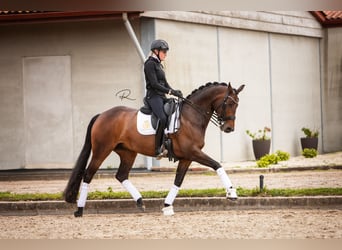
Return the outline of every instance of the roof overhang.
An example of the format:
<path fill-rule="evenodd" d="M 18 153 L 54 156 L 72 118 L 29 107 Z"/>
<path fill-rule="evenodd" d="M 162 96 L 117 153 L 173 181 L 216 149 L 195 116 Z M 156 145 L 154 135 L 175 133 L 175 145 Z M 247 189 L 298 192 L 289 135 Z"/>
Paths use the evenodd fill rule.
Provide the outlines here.
<path fill-rule="evenodd" d="M 342 27 L 342 11 L 310 11 L 311 14 L 320 22 L 323 27 L 328 27 L 326 28 L 333 27 Z"/>
<path fill-rule="evenodd" d="M 58 11 L 0 11 L 0 24 L 26 23 L 44 23 L 49 22 L 72 21 L 100 20 L 109 19 L 121 19 L 124 12 L 120 11 L 64 11 L 66 12 Z M 139 17 L 140 11 L 129 11 L 128 14 L 130 18 L 135 18 Z"/>

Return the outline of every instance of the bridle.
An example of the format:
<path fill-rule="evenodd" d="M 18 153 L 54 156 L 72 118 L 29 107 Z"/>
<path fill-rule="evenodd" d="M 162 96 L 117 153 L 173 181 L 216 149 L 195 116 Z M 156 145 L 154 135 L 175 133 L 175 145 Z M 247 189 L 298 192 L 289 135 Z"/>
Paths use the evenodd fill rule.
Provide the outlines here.
<path fill-rule="evenodd" d="M 235 115 L 229 116 L 225 116 L 227 105 L 228 99 L 232 100 L 236 105 L 239 102 L 229 95 L 229 89 L 228 89 L 226 94 L 221 105 L 221 113 L 219 116 L 216 112 L 216 110 L 215 110 L 210 120 L 212 123 L 219 127 L 221 127 L 224 123 L 225 122 L 229 120 L 235 120 L 236 118 L 236 116 Z"/>
<path fill-rule="evenodd" d="M 210 120 L 215 126 L 220 127 L 227 121 L 230 120 L 235 120 L 236 118 L 236 116 L 235 115 L 231 116 L 225 116 L 228 100 L 229 99 L 235 103 L 236 104 L 238 104 L 238 100 L 236 100 L 232 97 L 229 94 L 229 89 L 227 89 L 227 93 L 224 98 L 222 103 L 219 107 L 221 107 L 221 113 L 222 114 L 218 115 L 215 109 L 210 118 Z M 210 115 L 212 113 L 208 111 L 203 111 L 200 107 L 191 101 L 185 98 L 181 98 L 184 102 L 188 104 L 198 112 L 204 116 L 206 117 Z M 217 109 L 218 110 L 220 108 L 217 108 Z"/>

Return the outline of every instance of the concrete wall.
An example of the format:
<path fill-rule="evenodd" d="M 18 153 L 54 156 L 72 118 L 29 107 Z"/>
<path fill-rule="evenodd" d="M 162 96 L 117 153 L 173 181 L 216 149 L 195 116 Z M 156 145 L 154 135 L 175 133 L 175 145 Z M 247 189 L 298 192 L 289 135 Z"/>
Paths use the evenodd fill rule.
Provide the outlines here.
<path fill-rule="evenodd" d="M 298 35 L 312 37 L 323 37 L 323 32 L 321 26 L 309 12 L 301 11 L 189 11 L 147 11 L 141 14 L 142 16 L 160 19 L 177 21 L 178 22 L 187 22 L 191 23 L 222 27 L 226 27 L 245 30 L 254 30 L 282 34 Z"/>
<path fill-rule="evenodd" d="M 78 155 L 84 142 L 86 128 L 92 116 L 114 106 L 125 105 L 138 108 L 142 103 L 143 84 L 142 75 L 142 64 L 123 24 L 122 20 L 105 21 L 35 24 L 12 25 L 0 26 L 0 122 L 1 126 L 0 139 L 0 169 L 7 169 L 29 167 L 71 167 Z M 51 118 L 56 117 L 56 112 L 61 112 L 57 117 L 61 118 L 70 117 L 64 122 L 69 124 L 66 128 L 52 129 L 58 127 L 58 122 Z M 114 94 L 123 89 L 129 89 L 131 93 L 130 97 L 137 100 L 121 99 Z M 113 154 L 102 166 L 118 167 L 117 157 Z M 52 144 L 50 139 L 65 141 L 65 151 L 61 147 L 61 141 Z M 143 164 L 143 159 L 139 157 L 136 164 Z M 63 72 L 69 72 L 63 78 L 58 74 Z M 134 22 L 134 26 L 139 32 L 139 25 Z M 57 58 L 68 58 L 66 63 Z M 38 157 L 40 151 L 42 158 Z M 70 110 L 66 108 L 70 104 Z"/>
<path fill-rule="evenodd" d="M 207 131 L 205 151 L 214 158 L 224 162 L 254 159 L 250 138 L 246 135 L 245 130 L 255 131 L 267 126 L 272 128 L 272 151 L 283 150 L 295 156 L 300 154 L 300 139 L 302 135 L 301 128 L 305 126 L 316 128 L 321 132 L 320 68 L 319 37 L 295 36 L 291 34 L 277 34 L 260 31 L 253 31 L 208 25 L 195 24 L 191 22 L 183 22 L 166 20 L 159 17 L 155 22 L 155 29 L 156 37 L 166 39 L 171 47 L 166 64 L 166 70 L 169 81 L 175 88 L 180 88 L 187 94 L 209 81 L 216 81 L 231 82 L 236 88 L 245 83 L 247 88 L 240 94 L 240 105 L 237 112 L 236 131 L 230 134 L 223 134 L 214 126 L 210 125 Z M 319 149 L 321 150 L 321 139 Z M 163 165 L 169 164 L 165 161 Z"/>
<path fill-rule="evenodd" d="M 246 159 L 253 159 L 253 153 L 251 145 L 251 140 L 245 133 L 246 130 L 255 131 L 262 129 L 266 126 L 271 128 L 271 101 L 270 94 L 269 51 L 268 34 L 263 32 L 246 31 L 227 28 L 220 28 L 220 37 L 221 80 L 227 82 L 231 81 L 236 88 L 241 84 L 246 84 L 245 88 L 240 94 L 240 103 L 237 112 L 236 129 L 232 134 L 224 135 L 224 161 L 231 161 L 231 159 L 245 160 Z"/>
<path fill-rule="evenodd" d="M 0 123 L 1 127 L 0 134 L 0 149 L 1 169 L 25 167 L 25 162 L 24 153 L 25 155 L 24 124 L 23 97 L 22 76 L 22 69 L 21 58 L 17 55 L 13 54 L 15 50 L 14 46 L 13 46 L 16 39 L 12 38 L 6 38 L 5 34 L 1 30 L 0 48 L 1 52 L 0 63 Z M 6 43 L 3 42 L 7 39 Z"/>
<path fill-rule="evenodd" d="M 322 88 L 323 94 L 323 128 L 323 146 L 325 152 L 333 152 L 342 150 L 342 42 L 342 28 L 331 28 L 326 30 L 323 46 L 324 60 L 323 68 L 324 72 L 324 83 Z"/>
<path fill-rule="evenodd" d="M 270 45 L 271 67 L 272 109 L 273 146 L 274 150 L 280 149 L 291 153 L 291 155 L 300 155 L 301 149 L 299 138 L 305 136 L 300 128 L 305 127 L 316 129 L 321 133 L 321 112 L 320 87 L 319 40 L 314 38 L 298 37 L 292 37 L 281 35 L 272 35 Z M 321 145 L 322 141 L 320 136 L 318 149 L 321 153 Z"/>
<path fill-rule="evenodd" d="M 254 160 L 250 138 L 245 134 L 246 129 L 255 131 L 269 125 L 272 129 L 272 151 L 279 149 L 295 155 L 300 155 L 299 139 L 302 135 L 301 127 L 306 126 L 319 129 L 321 133 L 319 148 L 320 152 L 341 150 L 341 57 L 341 29 L 329 29 L 325 35 L 318 22 L 307 12 L 241 12 L 237 11 L 199 12 L 168 11 L 164 12 L 144 12 L 141 19 L 133 21 L 134 29 L 140 40 L 146 55 L 151 41 L 156 38 L 166 39 L 171 47 L 165 65 L 168 80 L 173 87 L 182 90 L 185 95 L 209 81 L 231 82 L 236 88 L 245 83 L 247 87 L 241 92 L 235 132 L 228 134 L 221 133 L 218 128 L 210 124 L 207 131 L 205 151 L 220 162 Z M 137 108 L 141 106 L 144 93 L 142 63 L 131 40 L 121 20 L 11 25 L 0 25 L 0 169 L 49 167 L 72 167 L 83 145 L 86 128 L 92 116 L 114 106 L 123 105 Z M 118 157 L 113 154 L 102 164 L 102 168 L 118 166 Z M 133 100 L 123 99 L 115 94 L 122 89 L 128 89 Z M 138 156 L 135 167 L 146 166 L 142 156 Z M 160 166 L 175 165 L 174 163 L 162 160 Z"/>

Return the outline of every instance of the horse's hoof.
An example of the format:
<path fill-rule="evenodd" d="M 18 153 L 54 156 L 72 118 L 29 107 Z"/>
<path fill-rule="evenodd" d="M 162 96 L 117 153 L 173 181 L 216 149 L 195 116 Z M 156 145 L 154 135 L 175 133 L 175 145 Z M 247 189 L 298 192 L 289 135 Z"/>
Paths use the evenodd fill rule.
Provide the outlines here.
<path fill-rule="evenodd" d="M 236 189 L 234 188 L 230 188 L 227 190 L 226 197 L 227 199 L 232 201 L 236 201 L 238 197 L 237 194 Z"/>
<path fill-rule="evenodd" d="M 142 212 L 146 212 L 145 211 L 146 208 L 142 200 L 142 198 L 139 198 L 137 201 L 136 206 L 137 204 L 137 208 Z"/>
<path fill-rule="evenodd" d="M 137 207 L 141 212 L 145 212 L 146 207 L 144 206 L 146 205 L 141 205 L 143 206 L 137 206 Z"/>
<path fill-rule="evenodd" d="M 83 215 L 83 208 L 81 207 L 79 207 L 77 211 L 74 212 L 74 216 L 77 217 L 82 217 Z"/>
<path fill-rule="evenodd" d="M 174 213 L 173 206 L 166 206 L 168 207 L 164 207 L 162 210 L 164 215 L 166 216 L 170 216 L 174 215 Z"/>
<path fill-rule="evenodd" d="M 239 199 L 237 198 L 229 198 L 227 197 L 228 200 L 233 201 L 237 201 Z"/>

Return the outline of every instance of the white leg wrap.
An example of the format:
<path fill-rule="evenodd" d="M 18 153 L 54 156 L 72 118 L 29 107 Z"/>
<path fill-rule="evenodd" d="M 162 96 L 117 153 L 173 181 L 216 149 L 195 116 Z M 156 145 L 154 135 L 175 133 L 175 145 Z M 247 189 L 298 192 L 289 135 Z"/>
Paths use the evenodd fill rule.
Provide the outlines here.
<path fill-rule="evenodd" d="M 223 184 L 226 189 L 227 190 L 232 187 L 232 183 L 229 178 L 227 174 L 223 168 L 222 167 L 216 170 L 216 171 L 221 180 Z"/>
<path fill-rule="evenodd" d="M 178 186 L 174 185 L 173 185 L 168 194 L 165 200 L 165 204 L 172 205 L 174 201 L 174 200 L 176 197 L 180 188 Z"/>
<path fill-rule="evenodd" d="M 135 201 L 137 201 L 140 197 L 141 199 L 142 195 L 140 193 L 131 182 L 127 179 L 128 180 L 125 180 L 121 183 L 124 188 L 129 192 Z"/>
<path fill-rule="evenodd" d="M 79 197 L 77 204 L 78 207 L 85 207 L 86 202 L 87 198 L 88 190 L 88 185 L 90 184 L 86 183 L 82 183 Z"/>

